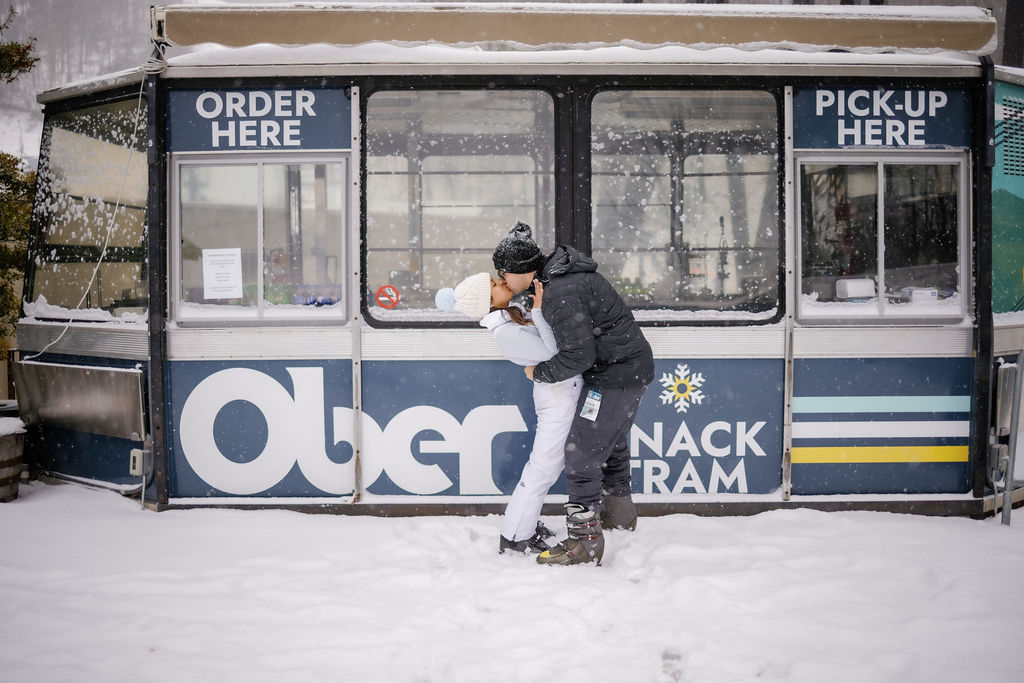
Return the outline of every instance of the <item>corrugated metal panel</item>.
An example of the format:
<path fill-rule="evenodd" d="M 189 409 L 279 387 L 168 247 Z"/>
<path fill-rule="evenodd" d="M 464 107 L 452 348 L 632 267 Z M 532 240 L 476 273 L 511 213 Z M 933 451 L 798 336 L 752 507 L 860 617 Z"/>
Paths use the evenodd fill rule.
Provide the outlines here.
<path fill-rule="evenodd" d="M 167 355 L 169 360 L 262 359 L 323 359 L 351 357 L 352 348 L 351 329 L 347 327 L 334 326 L 326 327 L 254 327 L 178 328 L 167 331 Z"/>
<path fill-rule="evenodd" d="M 751 327 L 685 327 L 643 328 L 644 334 L 650 343 L 656 358 L 782 358 L 784 329 L 779 326 Z M 471 360 L 504 360 L 493 341 L 492 336 L 485 330 L 372 330 L 363 330 L 363 360 Z"/>
<path fill-rule="evenodd" d="M 996 325 L 994 328 L 993 339 L 993 354 L 998 355 L 1002 354 L 1009 355 L 1015 355 L 1019 353 L 1024 346 L 1024 325 Z"/>
<path fill-rule="evenodd" d="M 794 330 L 794 358 L 828 357 L 833 358 L 907 358 L 930 357 L 967 357 L 973 354 L 973 329 L 969 327 L 858 327 L 798 328 Z"/>
<path fill-rule="evenodd" d="M 20 321 L 17 327 L 18 349 L 25 355 L 42 350 L 53 343 L 46 351 L 54 353 L 136 360 L 149 360 L 148 331 L 145 327 L 116 327 L 99 324 L 79 323 L 72 323 L 64 334 L 65 325 L 54 323 L 39 323 Z"/>

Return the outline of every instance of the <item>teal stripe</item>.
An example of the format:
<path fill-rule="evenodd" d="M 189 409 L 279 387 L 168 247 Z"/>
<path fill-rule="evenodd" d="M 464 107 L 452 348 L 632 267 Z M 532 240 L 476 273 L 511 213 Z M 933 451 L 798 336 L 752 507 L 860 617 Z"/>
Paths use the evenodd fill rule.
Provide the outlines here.
<path fill-rule="evenodd" d="M 930 412 L 970 412 L 970 396 L 883 396 L 793 397 L 793 413 L 863 413 Z"/>

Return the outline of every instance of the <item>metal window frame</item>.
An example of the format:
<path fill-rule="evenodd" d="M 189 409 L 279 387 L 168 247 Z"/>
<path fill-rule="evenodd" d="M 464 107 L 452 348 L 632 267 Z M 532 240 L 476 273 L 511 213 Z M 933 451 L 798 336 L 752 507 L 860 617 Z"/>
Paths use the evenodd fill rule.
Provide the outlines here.
<path fill-rule="evenodd" d="M 786 297 L 786 281 L 783 255 L 786 249 L 786 215 L 784 201 L 785 156 L 784 129 L 789 119 L 785 109 L 786 98 L 783 90 L 773 83 L 745 83 L 725 85 L 716 81 L 698 82 L 691 81 L 674 84 L 651 84 L 631 79 L 623 79 L 611 85 L 599 83 L 586 94 L 582 105 L 587 111 L 586 145 L 581 147 L 581 154 L 586 154 L 588 245 L 592 246 L 593 218 L 592 188 L 593 174 L 591 170 L 593 153 L 592 138 L 593 128 L 592 119 L 595 99 L 604 93 L 617 92 L 680 94 L 706 92 L 741 93 L 762 93 L 774 101 L 776 115 L 774 137 L 776 141 L 775 160 L 775 172 L 766 174 L 775 176 L 775 197 L 778 219 L 776 230 L 778 235 L 777 250 L 775 308 L 733 319 L 721 319 L 721 313 L 734 310 L 721 307 L 702 309 L 662 305 L 650 308 L 631 307 L 641 324 L 656 326 L 668 325 L 701 326 L 752 326 L 774 324 L 782 319 Z M 680 318 L 672 314 L 688 314 L 692 312 L 694 317 Z M 669 315 L 659 315 L 659 311 L 671 311 Z M 682 163 L 686 157 L 680 157 Z"/>
<path fill-rule="evenodd" d="M 53 127 L 55 117 L 67 114 L 78 114 L 85 110 L 120 104 L 133 104 L 139 101 L 139 78 L 133 78 L 132 84 L 115 90 L 100 90 L 62 101 L 53 102 L 45 105 L 36 186 L 37 195 L 43 182 L 42 178 L 52 162 L 51 136 L 46 133 Z M 45 232 L 39 223 L 41 214 L 33 210 L 27 248 L 28 259 L 26 265 L 22 299 L 35 293 L 36 272 L 39 267 L 33 255 L 44 252 L 47 244 L 43 240 Z M 144 209 L 142 245 L 128 249 L 138 249 L 144 255 L 140 270 L 144 273 L 147 269 L 145 261 L 151 232 L 145 207 L 131 207 Z M 141 106 L 145 107 L 145 114 L 139 120 L 138 137 L 144 142 L 150 111 L 156 108 L 151 99 L 146 93 L 141 100 Z M 137 150 L 134 152 L 142 157 L 145 151 Z M 150 176 L 147 181 L 151 187 L 154 181 Z M 115 247 L 108 247 L 108 252 L 120 249 Z M 147 311 L 151 310 L 152 300 L 147 305 Z M 24 318 L 23 307 L 18 318 Z M 147 174 L 151 176 L 150 170 L 147 166 Z M 61 318 L 63 322 L 69 318 Z"/>
<path fill-rule="evenodd" d="M 794 277 L 794 299 L 796 321 L 803 326 L 832 325 L 889 325 L 939 324 L 954 325 L 969 322 L 973 299 L 971 284 L 972 262 L 972 244 L 970 230 L 970 218 L 972 214 L 972 197 L 970 192 L 971 162 L 969 150 L 859 150 L 853 151 L 831 150 L 795 150 L 793 154 L 794 179 L 793 184 L 793 238 L 795 242 Z M 805 313 L 801 298 L 803 278 L 802 209 L 802 168 L 808 164 L 830 164 L 876 168 L 877 256 L 878 277 L 881 284 L 878 293 L 878 312 L 873 315 L 842 315 L 841 310 L 834 315 L 809 315 Z M 958 291 L 962 295 L 958 314 L 940 313 L 929 315 L 892 313 L 884 303 L 885 183 L 884 168 L 889 165 L 952 165 L 958 169 L 957 188 L 958 193 L 957 244 Z"/>
<path fill-rule="evenodd" d="M 366 113 L 374 96 L 381 93 L 474 91 L 507 93 L 524 92 L 544 94 L 550 102 L 552 143 L 552 167 L 550 172 L 552 191 L 550 196 L 552 225 L 551 229 L 555 245 L 563 243 L 560 234 L 563 218 L 560 214 L 559 178 L 560 136 L 559 123 L 564 116 L 560 108 L 565 104 L 560 102 L 559 93 L 554 84 L 543 80 L 511 81 L 469 80 L 448 83 L 432 80 L 411 83 L 399 80 L 385 82 L 366 90 L 364 98 L 360 99 L 360 111 L 363 115 L 361 126 L 363 134 L 361 175 L 364 179 L 360 198 L 368 215 L 370 175 L 368 168 L 369 150 L 367 140 L 372 122 Z M 372 327 L 384 329 L 399 328 L 403 329 L 430 328 L 478 328 L 476 321 L 455 320 L 444 316 L 427 317 L 424 312 L 431 310 L 422 308 L 414 309 L 418 314 L 407 319 L 380 318 L 372 316 L 372 309 L 367 300 L 361 301 L 363 320 Z M 364 276 L 368 278 L 370 253 L 369 240 L 370 222 L 364 218 L 363 248 L 364 258 L 363 266 Z M 420 251 L 425 248 L 420 239 Z M 422 183 L 417 190 L 422 194 Z M 534 173 L 535 179 L 542 175 Z"/>
<path fill-rule="evenodd" d="M 335 325 L 345 322 L 352 307 L 353 292 L 346 275 L 341 276 L 342 298 L 340 306 L 330 312 L 319 311 L 308 315 L 279 316 L 266 307 L 263 294 L 263 267 L 259 267 L 257 278 L 258 296 L 256 310 L 248 316 L 241 312 L 220 316 L 191 316 L 183 314 L 181 248 L 180 170 L 184 166 L 253 166 L 257 168 L 257 249 L 263 258 L 263 167 L 267 165 L 334 163 L 341 165 L 342 175 L 339 193 L 343 203 L 340 213 L 341 252 L 338 256 L 339 267 L 347 270 L 348 256 L 352 250 L 351 237 L 351 205 L 356 199 L 349 190 L 352 176 L 352 150 L 321 150 L 306 152 L 278 152 L 265 150 L 257 152 L 182 152 L 169 154 L 168 213 L 168 273 L 170 319 L 182 327 L 276 326 L 285 325 Z M 231 306 L 222 306 L 225 312 L 233 310 Z"/>

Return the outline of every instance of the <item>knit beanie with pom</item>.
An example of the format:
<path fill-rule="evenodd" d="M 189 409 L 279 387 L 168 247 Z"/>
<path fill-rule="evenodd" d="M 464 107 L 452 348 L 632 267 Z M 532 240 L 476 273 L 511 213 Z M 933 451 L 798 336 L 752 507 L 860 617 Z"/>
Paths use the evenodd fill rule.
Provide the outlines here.
<path fill-rule="evenodd" d="M 482 319 L 490 310 L 491 298 L 491 279 L 489 273 L 477 273 L 465 279 L 453 288 L 445 288 L 439 289 L 435 296 L 435 305 L 442 310 L 456 310 L 476 320 Z"/>
<path fill-rule="evenodd" d="M 532 237 L 532 230 L 530 226 L 519 220 L 506 236 L 499 243 L 493 253 L 492 260 L 497 271 L 506 273 L 521 274 L 542 270 L 546 259 Z"/>

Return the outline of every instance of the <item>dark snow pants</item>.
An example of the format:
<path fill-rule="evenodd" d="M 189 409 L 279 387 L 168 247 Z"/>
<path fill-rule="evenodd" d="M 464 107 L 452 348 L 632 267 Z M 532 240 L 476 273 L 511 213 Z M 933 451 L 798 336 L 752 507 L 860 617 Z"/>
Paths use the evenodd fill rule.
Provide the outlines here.
<path fill-rule="evenodd" d="M 567 481 L 568 502 L 599 510 L 603 489 L 612 495 L 625 496 L 631 493 L 629 433 L 646 386 L 601 388 L 584 385 L 577 403 L 576 411 L 566 444 L 565 472 Z M 597 416 L 594 422 L 579 415 L 591 389 L 601 391 L 601 402 Z"/>

